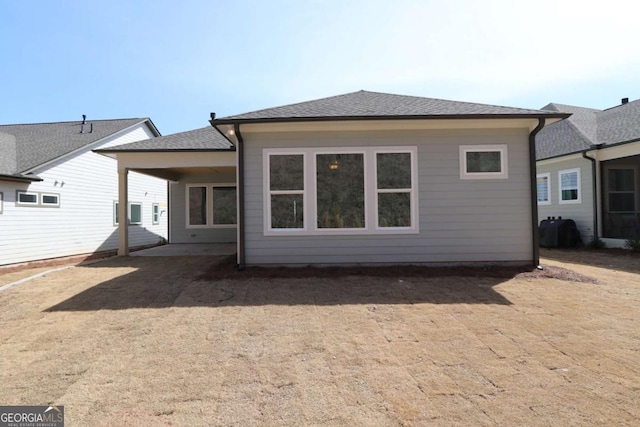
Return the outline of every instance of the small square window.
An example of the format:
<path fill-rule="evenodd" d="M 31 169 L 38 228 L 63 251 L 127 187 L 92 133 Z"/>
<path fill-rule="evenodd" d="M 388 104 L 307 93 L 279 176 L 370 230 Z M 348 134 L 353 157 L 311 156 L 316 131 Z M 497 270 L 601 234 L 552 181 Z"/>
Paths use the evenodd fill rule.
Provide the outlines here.
<path fill-rule="evenodd" d="M 37 193 L 26 192 L 22 191 L 18 191 L 17 196 L 17 204 L 20 205 L 38 205 L 39 198 L 39 194 Z"/>
<path fill-rule="evenodd" d="M 133 225 L 137 225 L 142 224 L 142 204 L 140 203 L 130 203 L 129 208 L 130 220 L 130 224 Z"/>
<path fill-rule="evenodd" d="M 507 145 L 464 145 L 459 147 L 460 175 L 460 179 L 508 179 L 507 153 Z"/>

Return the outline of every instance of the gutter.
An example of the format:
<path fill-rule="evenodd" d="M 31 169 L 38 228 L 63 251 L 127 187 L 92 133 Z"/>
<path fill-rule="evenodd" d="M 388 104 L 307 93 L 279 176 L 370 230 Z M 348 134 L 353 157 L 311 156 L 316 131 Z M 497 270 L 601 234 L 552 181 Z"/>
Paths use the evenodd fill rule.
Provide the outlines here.
<path fill-rule="evenodd" d="M 39 182 L 43 181 L 43 179 L 39 177 L 34 175 L 32 176 L 20 176 L 16 175 L 0 174 L 0 181 L 24 182 Z"/>
<path fill-rule="evenodd" d="M 529 133 L 529 152 L 530 174 L 530 196 L 532 220 L 532 245 L 533 264 L 536 268 L 541 269 L 539 254 L 539 242 L 538 219 L 537 193 L 536 162 L 536 147 L 535 138 L 537 134 L 545 125 L 545 119 L 540 117 L 538 119 L 538 125 Z"/>
<path fill-rule="evenodd" d="M 397 115 L 391 116 L 387 115 L 357 116 L 322 116 L 300 117 L 274 117 L 252 118 L 224 118 L 218 119 L 212 118 L 211 122 L 212 126 L 228 124 L 246 124 L 269 123 L 313 122 L 346 121 L 371 121 L 380 120 L 384 121 L 393 120 L 458 120 L 481 119 L 514 119 L 523 118 L 527 119 L 536 118 L 543 120 L 547 118 L 552 119 L 563 119 L 567 118 L 572 114 L 566 113 L 534 114 L 526 114 L 445 114 L 439 115 L 435 114 L 425 115 Z"/>
<path fill-rule="evenodd" d="M 598 221 L 597 184 L 597 174 L 596 159 L 587 155 L 587 151 L 582 151 L 582 157 L 590 161 L 592 166 L 592 178 L 593 204 L 592 202 L 593 210 L 593 231 L 594 229 L 593 240 L 595 241 L 599 238 L 598 225 Z M 596 150 L 600 149 L 600 145 L 593 146 Z"/>

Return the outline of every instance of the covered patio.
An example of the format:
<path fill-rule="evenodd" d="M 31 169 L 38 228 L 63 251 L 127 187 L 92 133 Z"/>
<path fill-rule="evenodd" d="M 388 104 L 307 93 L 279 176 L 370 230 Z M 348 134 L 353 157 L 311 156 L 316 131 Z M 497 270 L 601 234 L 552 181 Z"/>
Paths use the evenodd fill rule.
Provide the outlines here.
<path fill-rule="evenodd" d="M 603 223 L 603 237 L 617 239 L 635 239 L 640 238 L 640 207 L 638 203 L 640 185 L 638 172 L 640 168 L 640 154 L 601 162 L 602 172 L 602 201 Z"/>
<path fill-rule="evenodd" d="M 203 128 L 99 150 L 95 152 L 117 159 L 119 177 L 118 212 L 119 218 L 128 218 L 129 192 L 128 172 L 134 171 L 168 180 L 168 245 L 135 253 L 135 256 L 208 255 L 228 255 L 236 253 L 237 231 L 236 171 L 237 165 L 235 146 L 210 126 Z M 129 239 L 127 223 L 121 220 L 118 229 L 119 243 L 118 256 L 129 256 Z"/>

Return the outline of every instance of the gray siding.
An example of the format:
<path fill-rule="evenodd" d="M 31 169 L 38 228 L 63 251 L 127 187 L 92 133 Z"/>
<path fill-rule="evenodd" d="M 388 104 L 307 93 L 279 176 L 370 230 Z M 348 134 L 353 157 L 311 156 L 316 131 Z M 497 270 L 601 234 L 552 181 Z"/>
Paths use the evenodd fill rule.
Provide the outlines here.
<path fill-rule="evenodd" d="M 550 183 L 549 190 L 551 205 L 538 205 L 538 215 L 540 221 L 549 217 L 561 217 L 564 219 L 571 219 L 575 221 L 581 235 L 584 244 L 589 242 L 593 235 L 593 184 L 591 162 L 585 159 L 573 159 L 571 160 L 561 161 L 545 165 L 537 165 L 537 173 L 550 173 Z M 557 172 L 569 169 L 580 169 L 581 187 L 581 203 L 573 204 L 560 204 L 559 183 L 559 176 Z"/>
<path fill-rule="evenodd" d="M 528 152 L 528 131 L 524 129 L 502 129 L 498 130 L 440 130 L 422 131 L 290 133 L 245 134 L 246 188 L 246 260 L 248 264 L 422 263 L 457 263 L 510 261 L 527 262 L 532 261 Z M 418 146 L 420 234 L 319 236 L 263 236 L 263 148 L 390 146 Z M 474 144 L 508 144 L 509 178 L 492 180 L 461 180 L 459 170 L 459 146 Z"/>
<path fill-rule="evenodd" d="M 170 243 L 232 243 L 237 241 L 237 228 L 186 228 L 186 184 L 195 183 L 235 183 L 236 180 L 235 173 L 226 174 L 224 173 L 211 173 L 209 174 L 192 174 L 186 176 L 176 183 L 170 183 L 170 204 L 171 208 L 170 219 Z"/>

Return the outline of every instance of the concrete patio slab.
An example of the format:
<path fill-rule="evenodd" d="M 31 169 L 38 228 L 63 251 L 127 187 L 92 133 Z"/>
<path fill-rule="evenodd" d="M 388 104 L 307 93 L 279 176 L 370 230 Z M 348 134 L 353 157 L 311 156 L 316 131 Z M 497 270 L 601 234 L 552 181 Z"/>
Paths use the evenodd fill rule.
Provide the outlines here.
<path fill-rule="evenodd" d="M 129 256 L 214 256 L 225 256 L 235 254 L 237 248 L 235 243 L 216 243 L 212 244 L 204 243 L 198 244 L 172 244 L 164 245 L 133 252 L 131 252 Z"/>

